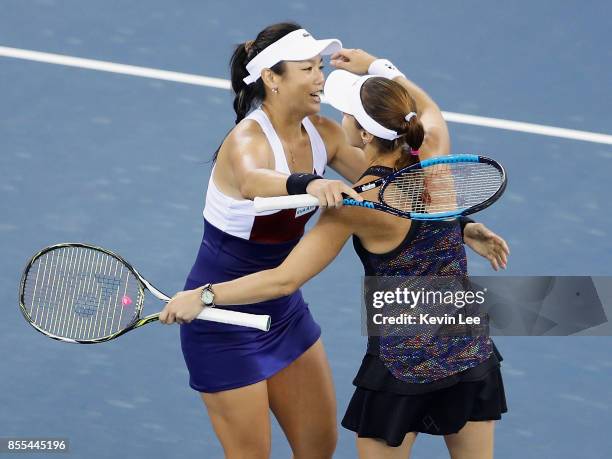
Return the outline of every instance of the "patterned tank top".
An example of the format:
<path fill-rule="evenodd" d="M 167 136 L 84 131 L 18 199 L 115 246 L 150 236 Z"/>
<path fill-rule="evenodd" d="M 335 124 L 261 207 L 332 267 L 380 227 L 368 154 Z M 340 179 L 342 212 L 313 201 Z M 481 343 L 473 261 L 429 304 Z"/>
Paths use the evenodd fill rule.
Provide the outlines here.
<path fill-rule="evenodd" d="M 382 336 L 371 336 L 368 340 L 368 353 L 378 356 L 395 378 L 410 383 L 429 383 L 452 375 L 473 367 L 485 361 L 493 351 L 493 345 L 490 337 L 454 336 L 430 336 L 426 335 L 402 336 L 393 333 Z M 455 221 L 413 221 L 405 238 L 396 248 L 384 254 L 373 254 L 365 249 L 357 236 L 353 237 L 354 248 L 363 264 L 366 276 L 467 276 L 467 262 L 459 222 Z M 363 175 L 385 176 L 393 171 L 389 168 L 377 166 L 367 170 Z"/>

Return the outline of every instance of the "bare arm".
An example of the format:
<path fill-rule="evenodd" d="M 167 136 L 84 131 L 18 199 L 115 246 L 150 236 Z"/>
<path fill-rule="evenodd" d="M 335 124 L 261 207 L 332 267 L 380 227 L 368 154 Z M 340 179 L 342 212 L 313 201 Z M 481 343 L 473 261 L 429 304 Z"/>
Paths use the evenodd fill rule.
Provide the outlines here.
<path fill-rule="evenodd" d="M 228 184 L 245 199 L 253 199 L 258 196 L 262 197 L 281 196 L 287 195 L 287 183 L 288 175 L 274 170 L 273 156 L 265 136 L 254 125 L 241 126 L 229 136 L 223 148 L 224 152 L 227 151 L 227 157 L 220 157 L 219 162 L 224 162 L 222 170 L 216 170 L 215 180 L 217 184 Z M 362 198 L 347 184 L 337 180 L 317 179 L 309 183 L 305 191 L 318 198 L 323 206 L 340 206 L 342 202 L 342 193 L 347 194 L 358 200 Z"/>
<path fill-rule="evenodd" d="M 393 79 L 405 87 L 409 93 L 415 100 L 418 110 L 420 119 L 425 131 L 425 138 L 420 150 L 419 159 L 424 159 L 429 157 L 449 154 L 451 148 L 449 131 L 440 109 L 433 99 L 421 88 L 413 82 L 404 77 L 398 76 Z M 480 255 L 488 259 L 495 270 L 506 267 L 509 250 L 505 241 L 482 224 L 476 223 L 468 223 L 465 228 L 465 243 Z M 359 49 L 343 49 L 332 56 L 331 64 L 337 68 L 343 69 L 358 74 L 366 74 L 372 62 L 377 58 Z"/>
<path fill-rule="evenodd" d="M 228 137 L 224 149 L 227 153 L 230 167 L 223 168 L 227 173 L 220 172 L 218 176 L 222 182 L 227 180 L 245 199 L 252 199 L 257 196 L 278 196 L 287 194 L 286 184 L 287 175 L 274 171 L 274 165 L 271 159 L 272 155 L 264 137 L 251 126 L 240 127 Z M 218 161 L 224 161 L 224 157 Z"/>
<path fill-rule="evenodd" d="M 328 118 L 320 117 L 321 121 L 320 124 L 322 128 L 328 148 L 328 160 L 329 166 L 350 182 L 354 183 L 358 181 L 361 175 L 368 167 L 364 151 L 359 148 L 350 145 L 348 138 L 343 128 L 336 122 Z"/>
<path fill-rule="evenodd" d="M 423 125 L 425 133 L 424 141 L 419 150 L 421 159 L 423 159 L 434 156 L 446 155 L 450 153 L 450 137 L 447 124 L 442 115 L 440 108 L 426 92 L 414 83 L 406 78 L 400 76 L 393 79 L 408 90 L 409 94 L 414 98 L 419 111 L 420 120 Z"/>
<path fill-rule="evenodd" d="M 254 303 L 289 295 L 295 291 L 311 278 L 323 270 L 338 254 L 352 232 L 350 226 L 336 210 L 326 210 L 315 226 L 299 243 L 279 267 L 262 271 L 230 281 L 212 285 L 215 296 L 215 303 L 219 305 L 237 305 Z M 160 315 L 160 321 L 164 323 L 189 322 L 196 318 L 203 308 L 200 298 L 202 288 L 180 292 L 166 305 Z"/>
<path fill-rule="evenodd" d="M 297 245 L 281 265 L 276 268 L 255 273 L 235 280 L 214 285 L 215 303 L 221 305 L 227 305 L 246 304 L 263 301 L 291 294 L 330 264 L 340 251 L 351 233 L 349 226 L 339 218 L 336 211 L 325 211 L 315 226 Z"/>
<path fill-rule="evenodd" d="M 450 150 L 450 138 L 447 125 L 438 106 L 424 90 L 408 79 L 400 76 L 393 79 L 406 88 L 411 96 L 415 99 L 421 121 L 425 131 L 425 138 L 420 150 L 421 159 L 433 156 L 449 154 Z M 336 68 L 343 69 L 358 74 L 366 74 L 371 63 L 375 61 L 377 58 L 360 49 L 343 49 L 332 56 L 331 64 Z"/>

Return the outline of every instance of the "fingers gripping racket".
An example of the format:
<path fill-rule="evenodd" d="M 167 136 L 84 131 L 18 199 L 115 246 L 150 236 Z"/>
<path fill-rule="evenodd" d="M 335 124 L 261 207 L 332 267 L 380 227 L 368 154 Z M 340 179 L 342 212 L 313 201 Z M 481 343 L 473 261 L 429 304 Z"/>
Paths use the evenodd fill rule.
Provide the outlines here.
<path fill-rule="evenodd" d="M 129 331 L 159 319 L 159 313 L 141 317 L 145 296 L 147 290 L 159 299 L 168 302 L 170 298 L 155 288 L 146 280 L 123 258 L 105 249 L 79 243 L 65 243 L 44 248 L 29 261 L 22 276 L 19 293 L 20 307 L 25 318 L 35 329 L 51 338 L 72 343 L 100 343 L 116 338 Z M 250 314 L 214 308 L 206 308 L 199 314 L 198 319 L 244 326 L 269 331 L 271 316 Z"/>
<path fill-rule="evenodd" d="M 477 212 L 489 206 L 499 199 L 505 190 L 507 182 L 506 172 L 500 163 L 484 156 L 463 154 L 431 158 L 397 171 L 389 175 L 353 188 L 359 193 L 379 187 L 378 201 L 357 201 L 351 198 L 344 198 L 343 203 L 348 206 L 356 206 L 384 211 L 398 216 L 416 220 L 438 220 L 456 218 Z M 308 194 L 267 198 L 255 198 L 254 205 L 256 212 L 306 207 L 319 205 L 317 198 Z"/>

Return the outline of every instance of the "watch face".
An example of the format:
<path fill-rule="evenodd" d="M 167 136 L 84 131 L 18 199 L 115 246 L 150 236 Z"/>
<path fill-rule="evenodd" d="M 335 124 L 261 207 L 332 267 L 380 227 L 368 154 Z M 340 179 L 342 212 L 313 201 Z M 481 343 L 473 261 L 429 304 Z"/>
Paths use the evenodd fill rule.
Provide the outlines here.
<path fill-rule="evenodd" d="M 208 290 L 204 290 L 201 297 L 204 304 L 208 305 L 213 303 L 214 298 L 214 294 L 210 291 Z"/>

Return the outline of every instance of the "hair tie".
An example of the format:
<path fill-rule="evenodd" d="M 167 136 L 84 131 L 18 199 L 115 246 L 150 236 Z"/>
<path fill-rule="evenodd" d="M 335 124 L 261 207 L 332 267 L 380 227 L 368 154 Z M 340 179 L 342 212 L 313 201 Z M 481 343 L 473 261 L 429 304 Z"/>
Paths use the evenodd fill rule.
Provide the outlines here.
<path fill-rule="evenodd" d="M 409 112 L 405 117 L 405 121 L 409 123 L 412 118 L 417 116 L 417 113 L 413 112 Z"/>
<path fill-rule="evenodd" d="M 416 156 L 418 156 L 420 152 L 418 151 L 420 150 L 416 150 L 411 148 L 411 155 Z"/>
<path fill-rule="evenodd" d="M 250 50 L 254 44 L 255 40 L 249 40 L 244 43 L 244 48 L 247 53 L 249 53 Z"/>

